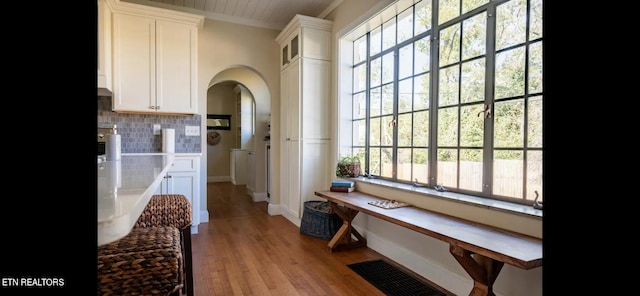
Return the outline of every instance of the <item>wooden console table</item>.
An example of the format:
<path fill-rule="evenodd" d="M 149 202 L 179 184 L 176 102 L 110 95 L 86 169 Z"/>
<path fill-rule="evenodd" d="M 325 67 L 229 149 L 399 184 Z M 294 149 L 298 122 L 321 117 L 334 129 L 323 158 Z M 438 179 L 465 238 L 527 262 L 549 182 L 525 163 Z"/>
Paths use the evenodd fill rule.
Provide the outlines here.
<path fill-rule="evenodd" d="M 391 209 L 384 209 L 367 203 L 383 199 L 356 191 L 349 193 L 322 191 L 317 191 L 314 195 L 327 199 L 333 211 L 343 219 L 343 224 L 328 244 L 330 251 L 366 246 L 366 240 L 351 224 L 358 212 L 364 213 L 438 239 L 450 244 L 450 252 L 475 282 L 469 296 L 491 295 L 495 296 L 493 285 L 502 268 L 505 263 L 527 270 L 542 266 L 542 239 L 536 238 L 430 211 L 414 207 L 406 207 Z"/>

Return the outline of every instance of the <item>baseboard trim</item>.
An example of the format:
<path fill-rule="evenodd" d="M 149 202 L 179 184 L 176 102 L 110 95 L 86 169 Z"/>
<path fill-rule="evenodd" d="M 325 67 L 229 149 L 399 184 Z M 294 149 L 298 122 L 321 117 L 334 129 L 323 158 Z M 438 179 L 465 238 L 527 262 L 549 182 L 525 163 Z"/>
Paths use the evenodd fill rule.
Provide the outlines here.
<path fill-rule="evenodd" d="M 231 182 L 231 177 L 229 176 L 208 176 L 207 178 L 207 182 Z"/>
<path fill-rule="evenodd" d="M 281 210 L 283 216 L 291 222 L 298 227 L 300 227 L 301 223 L 301 219 L 297 218 L 296 215 L 289 210 L 288 209 L 285 209 Z"/>
<path fill-rule="evenodd" d="M 269 201 L 267 199 L 267 194 L 266 192 L 262 193 L 258 193 L 254 192 L 252 194 L 252 200 L 255 202 Z"/>
<path fill-rule="evenodd" d="M 209 221 L 209 215 L 208 210 L 201 210 L 200 213 L 200 223 L 208 223 Z"/>
<path fill-rule="evenodd" d="M 281 209 L 280 205 L 276 205 L 269 203 L 268 206 L 268 214 L 272 216 L 279 215 L 281 215 Z"/>

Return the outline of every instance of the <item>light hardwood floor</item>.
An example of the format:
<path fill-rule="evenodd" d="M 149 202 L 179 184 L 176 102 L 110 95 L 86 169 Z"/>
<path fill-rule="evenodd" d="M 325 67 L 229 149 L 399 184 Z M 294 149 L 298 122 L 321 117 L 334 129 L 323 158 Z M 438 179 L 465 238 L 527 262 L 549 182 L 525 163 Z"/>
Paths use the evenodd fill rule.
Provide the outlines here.
<path fill-rule="evenodd" d="M 347 264 L 385 257 L 369 248 L 364 248 L 330 253 L 327 247 L 328 241 L 300 234 L 299 228 L 282 216 L 270 216 L 267 212 L 267 202 L 253 202 L 246 192 L 245 187 L 224 183 L 208 183 L 207 188 L 208 211 L 210 215 L 209 222 L 200 224 L 198 228 L 199 233 L 192 235 L 194 290 L 196 296 L 217 295 L 360 295 L 376 296 L 385 295 L 350 269 Z"/>
<path fill-rule="evenodd" d="M 348 264 L 377 259 L 384 259 L 449 296 L 455 295 L 432 282 L 395 263 L 384 256 L 366 247 L 349 250 L 330 252 L 327 246 L 328 241 L 301 234 L 299 228 L 282 216 L 270 216 L 267 212 L 268 202 L 253 202 L 247 192 L 245 186 L 236 186 L 227 182 L 207 183 L 207 208 L 209 212 L 209 222 L 198 224 L 198 234 L 192 234 L 194 289 L 195 296 L 224 295 L 254 295 L 258 296 L 273 295 L 281 296 L 310 295 L 319 295 L 380 296 L 385 295 L 349 268 Z"/>

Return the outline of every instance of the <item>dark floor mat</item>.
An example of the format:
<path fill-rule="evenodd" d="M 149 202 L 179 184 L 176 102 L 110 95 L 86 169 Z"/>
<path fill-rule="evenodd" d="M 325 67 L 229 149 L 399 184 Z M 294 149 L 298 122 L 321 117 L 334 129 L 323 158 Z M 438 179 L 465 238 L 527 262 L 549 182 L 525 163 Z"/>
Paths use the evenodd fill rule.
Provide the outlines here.
<path fill-rule="evenodd" d="M 447 295 L 435 288 L 417 279 L 387 262 L 383 260 L 374 260 L 346 265 L 381 291 L 390 296 L 443 296 Z"/>

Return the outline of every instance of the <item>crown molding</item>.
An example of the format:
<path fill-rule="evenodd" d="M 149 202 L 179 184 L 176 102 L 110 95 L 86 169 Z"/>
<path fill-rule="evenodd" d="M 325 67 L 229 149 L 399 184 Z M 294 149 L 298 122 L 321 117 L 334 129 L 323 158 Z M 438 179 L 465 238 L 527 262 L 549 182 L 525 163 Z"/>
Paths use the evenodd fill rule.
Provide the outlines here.
<path fill-rule="evenodd" d="M 159 19 L 181 22 L 188 24 L 195 24 L 198 28 L 202 28 L 204 21 L 204 16 L 200 14 L 189 13 L 175 10 L 146 5 L 141 3 L 154 2 L 148 1 L 134 1 L 137 3 L 129 2 L 125 2 L 118 0 L 106 0 L 108 4 L 111 4 L 112 10 L 113 12 L 140 15 L 151 15 Z"/>

